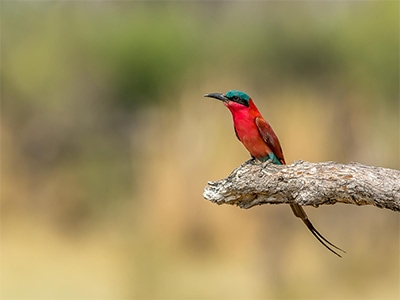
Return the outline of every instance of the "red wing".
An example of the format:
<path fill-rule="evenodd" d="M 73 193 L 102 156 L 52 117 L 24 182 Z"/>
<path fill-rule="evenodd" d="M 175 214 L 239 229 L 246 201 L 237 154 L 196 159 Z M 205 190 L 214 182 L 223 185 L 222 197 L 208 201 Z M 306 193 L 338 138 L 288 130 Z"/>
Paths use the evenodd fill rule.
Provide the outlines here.
<path fill-rule="evenodd" d="M 284 156 L 278 138 L 271 127 L 268 122 L 261 117 L 256 117 L 255 120 L 256 125 L 260 134 L 265 142 L 282 164 L 285 164 Z"/>

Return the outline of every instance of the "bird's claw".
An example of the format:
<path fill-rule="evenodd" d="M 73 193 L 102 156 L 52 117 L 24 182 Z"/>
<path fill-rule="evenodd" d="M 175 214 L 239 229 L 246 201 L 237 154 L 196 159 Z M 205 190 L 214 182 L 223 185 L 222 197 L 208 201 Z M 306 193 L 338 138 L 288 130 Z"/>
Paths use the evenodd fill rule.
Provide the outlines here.
<path fill-rule="evenodd" d="M 257 164 L 258 160 L 253 157 L 252 158 L 244 162 L 246 163 L 243 164 L 247 165 L 248 164 L 253 164 L 251 165 Z"/>

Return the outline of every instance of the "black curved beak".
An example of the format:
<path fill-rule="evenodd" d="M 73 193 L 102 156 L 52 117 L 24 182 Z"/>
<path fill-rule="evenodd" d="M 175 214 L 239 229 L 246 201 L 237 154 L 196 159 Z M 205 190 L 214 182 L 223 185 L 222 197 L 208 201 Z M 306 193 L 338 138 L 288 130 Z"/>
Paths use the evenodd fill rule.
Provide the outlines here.
<path fill-rule="evenodd" d="M 212 93 L 208 94 L 205 94 L 204 97 L 207 97 L 216 99 L 224 102 L 229 101 L 229 100 L 224 94 L 218 93 Z"/>

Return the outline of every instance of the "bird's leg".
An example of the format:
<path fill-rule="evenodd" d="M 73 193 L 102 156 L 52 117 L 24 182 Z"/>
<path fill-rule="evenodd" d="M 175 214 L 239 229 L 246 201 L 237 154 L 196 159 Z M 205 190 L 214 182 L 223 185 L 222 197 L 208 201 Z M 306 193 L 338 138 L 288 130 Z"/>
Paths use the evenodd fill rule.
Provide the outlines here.
<path fill-rule="evenodd" d="M 323 236 L 317 231 L 308 218 L 308 217 L 304 210 L 301 206 L 296 203 L 294 203 L 290 205 L 295 216 L 299 218 L 304 222 L 307 227 L 316 238 L 322 244 L 329 250 L 335 254 L 340 257 L 343 257 L 326 244 L 328 244 L 336 249 L 342 251 L 343 253 L 347 253 L 345 251 L 331 243 Z"/>
<path fill-rule="evenodd" d="M 244 164 L 255 164 L 256 162 L 256 158 L 252 156 L 251 155 L 251 159 L 247 160 Z"/>

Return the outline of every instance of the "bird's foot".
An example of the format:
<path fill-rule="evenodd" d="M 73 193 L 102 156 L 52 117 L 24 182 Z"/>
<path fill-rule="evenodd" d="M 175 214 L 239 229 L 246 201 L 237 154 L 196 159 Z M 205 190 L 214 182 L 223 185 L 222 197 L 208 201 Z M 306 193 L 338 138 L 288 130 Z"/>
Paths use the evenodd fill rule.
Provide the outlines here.
<path fill-rule="evenodd" d="M 257 163 L 257 161 L 254 157 L 250 159 L 245 162 L 244 161 L 244 165 L 249 164 L 253 164 L 253 165 Z"/>

